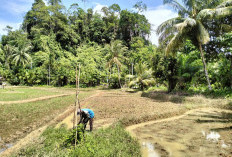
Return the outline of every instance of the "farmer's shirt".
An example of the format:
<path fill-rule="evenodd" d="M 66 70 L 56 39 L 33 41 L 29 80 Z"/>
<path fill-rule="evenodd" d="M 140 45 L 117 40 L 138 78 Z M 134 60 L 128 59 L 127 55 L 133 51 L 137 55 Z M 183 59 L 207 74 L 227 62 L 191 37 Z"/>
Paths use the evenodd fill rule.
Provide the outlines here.
<path fill-rule="evenodd" d="M 94 112 L 90 109 L 80 109 L 83 111 L 88 114 L 89 118 L 94 118 Z"/>

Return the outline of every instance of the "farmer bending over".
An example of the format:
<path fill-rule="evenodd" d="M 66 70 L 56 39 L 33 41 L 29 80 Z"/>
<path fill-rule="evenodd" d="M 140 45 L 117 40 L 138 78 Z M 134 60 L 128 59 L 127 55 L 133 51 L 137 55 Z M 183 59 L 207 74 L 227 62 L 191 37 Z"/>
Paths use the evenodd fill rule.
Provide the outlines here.
<path fill-rule="evenodd" d="M 80 109 L 77 111 L 77 115 L 81 114 L 80 115 L 80 120 L 78 124 L 82 123 L 83 125 L 84 123 L 84 129 L 86 129 L 86 126 L 89 120 L 90 130 L 91 132 L 93 129 L 93 124 L 94 112 L 90 109 Z"/>

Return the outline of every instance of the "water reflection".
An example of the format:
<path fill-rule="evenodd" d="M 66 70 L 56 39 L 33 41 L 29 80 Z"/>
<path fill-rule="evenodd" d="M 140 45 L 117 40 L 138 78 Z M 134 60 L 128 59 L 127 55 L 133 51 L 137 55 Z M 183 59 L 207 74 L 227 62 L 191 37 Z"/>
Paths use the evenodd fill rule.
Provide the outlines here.
<path fill-rule="evenodd" d="M 160 154 L 159 153 L 155 151 L 155 146 L 151 143 L 147 142 L 143 142 L 142 145 L 145 152 L 146 156 L 151 157 L 160 157 Z"/>
<path fill-rule="evenodd" d="M 211 131 L 210 133 L 206 133 L 203 129 L 202 132 L 203 136 L 205 136 L 207 140 L 214 141 L 212 142 L 217 142 L 221 136 L 220 135 L 218 132 Z"/>
<path fill-rule="evenodd" d="M 0 148 L 0 155 L 2 153 L 7 149 L 13 147 L 13 144 L 12 143 L 8 143 L 4 145 L 4 148 Z"/>

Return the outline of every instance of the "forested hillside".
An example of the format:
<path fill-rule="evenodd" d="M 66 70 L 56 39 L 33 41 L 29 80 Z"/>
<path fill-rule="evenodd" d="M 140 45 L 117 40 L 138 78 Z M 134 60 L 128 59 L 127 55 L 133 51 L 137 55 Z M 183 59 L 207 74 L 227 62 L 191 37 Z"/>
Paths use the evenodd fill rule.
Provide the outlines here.
<path fill-rule="evenodd" d="M 30 11 L 29 10 L 25 16 L 20 29 L 15 31 L 9 26 L 7 28 L 8 34 L 3 36 L 0 45 L 0 73 L 5 79 L 9 83 L 13 85 L 42 85 L 63 86 L 75 84 L 75 68 L 80 62 L 81 68 L 81 83 L 82 87 L 87 87 L 96 86 L 102 84 L 109 85 L 110 88 L 130 87 L 144 89 L 150 86 L 167 86 L 169 91 L 176 89 L 186 90 L 191 89 L 206 89 L 209 83 L 213 90 L 228 90 L 232 88 L 232 51 L 231 15 L 227 14 L 220 15 L 212 14 L 200 14 L 202 10 L 207 8 L 216 9 L 221 2 L 219 0 L 209 4 L 199 5 L 195 8 L 195 14 L 191 15 L 187 12 L 189 8 L 185 9 L 175 4 L 179 10 L 179 17 L 172 19 L 161 24 L 157 31 L 160 36 L 160 46 L 152 45 L 149 40 L 149 36 L 152 32 L 151 25 L 141 11 L 147 8 L 141 3 L 137 3 L 134 7 L 139 11 L 123 10 L 116 4 L 102 8 L 102 14 L 93 11 L 93 9 L 86 9 L 80 8 L 78 4 L 72 4 L 69 8 L 65 8 L 62 4 L 61 0 L 49 0 L 48 6 L 41 0 L 35 0 Z M 221 4 L 221 8 L 225 7 L 229 8 L 230 2 Z M 197 20 L 196 25 L 190 18 Z M 193 36 L 198 30 L 198 34 L 194 39 Z M 174 41 L 173 37 L 180 40 Z M 199 12 L 199 16 L 194 15 Z M 177 26 L 178 22 L 182 24 Z M 189 20 L 185 19 L 189 16 Z"/>

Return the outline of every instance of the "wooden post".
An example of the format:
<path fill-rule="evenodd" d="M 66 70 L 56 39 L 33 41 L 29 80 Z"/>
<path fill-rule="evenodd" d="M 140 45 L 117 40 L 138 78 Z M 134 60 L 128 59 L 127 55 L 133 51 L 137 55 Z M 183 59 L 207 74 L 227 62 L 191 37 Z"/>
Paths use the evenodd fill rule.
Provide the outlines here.
<path fill-rule="evenodd" d="M 79 87 L 80 73 L 80 63 L 79 65 L 79 75 L 77 80 L 77 65 L 76 68 L 76 94 L 75 109 L 75 114 L 74 112 L 75 116 L 74 118 L 75 118 L 74 122 L 75 120 L 75 126 L 77 122 L 77 115 L 76 117 L 77 111 L 78 107 L 77 109 L 77 104 L 78 102 L 79 110 L 81 110 L 80 102 L 78 97 L 79 95 Z M 76 148 L 77 138 L 77 128 L 76 130 L 75 142 L 75 146 Z M 81 117 L 81 114 L 80 115 Z"/>
<path fill-rule="evenodd" d="M 73 123 L 73 130 L 75 128 L 76 124 L 76 110 L 77 112 L 76 108 L 77 104 L 77 100 L 76 98 L 75 100 L 74 112 Z M 77 65 L 76 67 L 76 97 L 77 99 Z"/>

